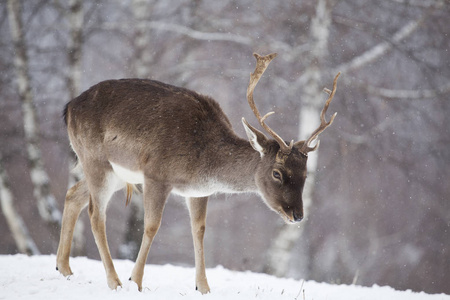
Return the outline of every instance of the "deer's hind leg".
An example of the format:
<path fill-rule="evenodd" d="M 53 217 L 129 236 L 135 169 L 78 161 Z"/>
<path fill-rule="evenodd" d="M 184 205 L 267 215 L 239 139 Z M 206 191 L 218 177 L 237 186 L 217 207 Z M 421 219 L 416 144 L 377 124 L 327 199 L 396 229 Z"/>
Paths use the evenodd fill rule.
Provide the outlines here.
<path fill-rule="evenodd" d="M 75 225 L 81 212 L 87 205 L 89 201 L 89 190 L 86 182 L 83 178 L 67 191 L 64 207 L 60 238 L 57 255 L 56 269 L 65 276 L 73 275 L 69 264 L 69 260 Z"/>
<path fill-rule="evenodd" d="M 84 169 L 89 188 L 90 195 L 89 202 L 89 206 L 88 210 L 91 224 L 91 228 L 93 233 L 98 250 L 106 272 L 108 286 L 112 289 L 117 289 L 117 287 L 122 286 L 114 266 L 107 241 L 106 230 L 106 213 L 107 205 L 114 192 L 124 187 L 125 183 L 116 177 L 111 168 L 109 163 L 102 166 L 101 162 L 89 164 L 83 164 L 84 166 L 88 165 L 92 167 L 85 167 Z"/>

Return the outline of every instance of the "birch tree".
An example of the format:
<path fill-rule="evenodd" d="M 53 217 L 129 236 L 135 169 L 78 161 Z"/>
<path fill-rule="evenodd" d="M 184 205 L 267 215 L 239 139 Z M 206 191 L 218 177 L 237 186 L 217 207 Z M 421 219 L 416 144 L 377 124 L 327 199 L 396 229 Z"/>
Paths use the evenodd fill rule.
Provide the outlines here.
<path fill-rule="evenodd" d="M 328 43 L 331 21 L 332 1 L 320 0 L 316 3 L 315 14 L 311 21 L 310 38 L 311 45 L 307 67 L 303 75 L 297 80 L 301 92 L 302 106 L 299 118 L 299 133 L 300 139 L 305 139 L 318 125 L 321 106 L 323 99 L 322 90 L 324 86 L 325 75 L 334 76 L 338 71 L 343 73 L 343 80 L 350 81 L 345 79 L 345 73 L 354 72 L 385 55 L 403 40 L 407 38 L 418 29 L 424 19 L 425 15 L 421 15 L 418 19 L 409 21 L 393 34 L 391 38 L 378 44 L 349 61 L 332 68 L 326 75 L 324 71 L 324 62 L 328 54 Z M 294 245 L 301 238 L 306 224 L 298 227 L 294 226 L 284 225 L 274 239 L 268 252 L 268 271 L 278 276 L 284 276 L 288 273 Z M 309 156 L 308 161 L 308 178 L 305 184 L 303 196 L 305 216 L 308 217 L 309 209 L 313 200 L 319 155 L 319 150 Z M 413 92 L 389 91 L 398 96 L 408 94 L 419 94 Z M 389 94 L 387 90 L 368 87 L 373 92 Z M 306 277 L 309 268 L 304 266 L 303 271 Z M 311 261 L 306 254 L 305 261 Z M 427 91 L 428 95 L 437 91 Z M 302 250 L 302 255 L 307 253 L 307 250 Z M 447 85 L 441 89 L 448 89 Z"/>
<path fill-rule="evenodd" d="M 50 183 L 48 175 L 45 170 L 41 151 L 39 147 L 40 136 L 39 131 L 39 126 L 36 109 L 33 102 L 33 97 L 31 87 L 31 79 L 29 73 L 29 66 L 25 39 L 22 21 L 22 8 L 20 0 L 8 0 L 7 7 L 10 30 L 14 48 L 14 66 L 16 74 L 16 82 L 18 91 L 18 95 L 21 101 L 27 155 L 30 171 L 30 175 L 33 186 L 33 193 L 36 200 L 39 213 L 41 217 L 46 223 L 54 238 L 58 236 L 60 230 L 61 220 L 61 213 L 57 207 L 55 199 L 50 190 Z"/>
<path fill-rule="evenodd" d="M 26 225 L 23 219 L 17 211 L 14 206 L 14 199 L 12 191 L 11 192 L 8 176 L 3 164 L 3 159 L 0 152 L 0 196 L 1 208 L 18 249 L 20 253 L 31 255 L 36 255 L 40 254 L 39 250 L 30 234 Z"/>
<path fill-rule="evenodd" d="M 70 30 L 67 55 L 69 66 L 69 73 L 67 77 L 67 82 L 70 100 L 79 95 L 81 91 L 82 59 L 84 13 L 82 0 L 70 0 L 69 5 L 69 10 L 68 14 Z M 84 255 L 86 251 L 85 247 L 84 228 L 84 224 L 80 218 L 76 223 L 71 251 L 73 255 Z M 69 188 L 81 179 L 81 176 L 73 170 L 69 173 Z M 74 154 L 70 155 L 73 167 L 76 163 Z M 72 152 L 71 149 L 68 151 Z"/>
<path fill-rule="evenodd" d="M 83 32 L 84 19 L 83 2 L 82 0 L 70 0 L 69 5 L 69 14 L 70 38 L 69 38 L 67 55 L 69 64 L 69 74 L 67 78 L 70 99 L 72 99 L 79 95 L 81 91 L 82 60 Z"/>
<path fill-rule="evenodd" d="M 311 44 L 308 60 L 307 68 L 301 78 L 302 85 L 301 91 L 302 107 L 299 119 L 299 135 L 301 140 L 307 139 L 309 136 L 320 124 L 319 119 L 320 112 L 323 105 L 322 84 L 322 63 L 328 52 L 327 45 L 328 41 L 329 29 L 331 22 L 331 3 L 327 0 L 318 0 L 315 9 L 315 15 L 311 22 L 310 36 Z M 273 241 L 268 252 L 268 271 L 277 276 L 283 276 L 287 273 L 294 245 L 301 235 L 303 230 L 303 225 L 298 226 L 284 225 Z M 314 188 L 318 157 L 317 151 L 310 154 L 308 158 L 308 177 L 305 183 L 303 197 L 304 212 L 307 219 L 312 200 Z"/>
<path fill-rule="evenodd" d="M 133 65 L 133 74 L 139 78 L 150 78 L 150 68 L 153 62 L 152 55 L 152 50 L 150 46 L 151 39 L 150 41 L 151 32 L 148 26 L 148 18 L 151 13 L 151 6 L 152 4 L 145 0 L 133 0 L 131 8 L 135 25 L 135 29 L 133 43 L 134 54 Z"/>

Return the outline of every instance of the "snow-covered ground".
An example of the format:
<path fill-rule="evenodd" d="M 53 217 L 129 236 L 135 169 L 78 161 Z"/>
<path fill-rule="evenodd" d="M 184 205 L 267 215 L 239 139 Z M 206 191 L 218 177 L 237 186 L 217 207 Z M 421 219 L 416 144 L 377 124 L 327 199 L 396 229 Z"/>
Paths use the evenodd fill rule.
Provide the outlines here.
<path fill-rule="evenodd" d="M 245 272 L 235 272 L 219 267 L 206 269 L 212 293 L 206 295 L 202 295 L 194 290 L 194 269 L 172 266 L 146 265 L 142 293 L 137 291 L 137 287 L 134 283 L 127 281 L 133 266 L 132 261 L 115 260 L 115 267 L 124 286 L 119 290 L 111 291 L 107 286 L 102 262 L 81 257 L 71 258 L 71 267 L 75 274 L 68 279 L 59 274 L 55 269 L 55 255 L 29 257 L 22 255 L 0 255 L 0 299 L 28 299 L 39 300 L 62 299 L 67 300 L 74 299 L 78 300 L 99 299 L 180 299 L 187 300 L 194 299 L 211 300 L 222 299 L 261 299 L 274 300 L 281 299 L 348 300 L 357 299 L 372 300 L 388 299 L 403 300 L 450 300 L 450 295 L 430 295 L 423 293 L 414 293 L 410 291 L 397 291 L 389 287 L 367 287 L 340 285 L 332 285 L 308 281 L 301 281 L 276 278 L 268 275 Z"/>

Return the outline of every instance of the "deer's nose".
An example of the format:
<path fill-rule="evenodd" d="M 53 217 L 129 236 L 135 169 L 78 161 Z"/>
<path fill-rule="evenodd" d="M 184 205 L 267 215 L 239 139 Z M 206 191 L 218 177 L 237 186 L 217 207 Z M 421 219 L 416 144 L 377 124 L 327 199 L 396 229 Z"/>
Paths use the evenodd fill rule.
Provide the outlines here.
<path fill-rule="evenodd" d="M 303 214 L 301 211 L 300 213 L 293 211 L 293 217 L 295 222 L 300 222 L 303 218 Z"/>

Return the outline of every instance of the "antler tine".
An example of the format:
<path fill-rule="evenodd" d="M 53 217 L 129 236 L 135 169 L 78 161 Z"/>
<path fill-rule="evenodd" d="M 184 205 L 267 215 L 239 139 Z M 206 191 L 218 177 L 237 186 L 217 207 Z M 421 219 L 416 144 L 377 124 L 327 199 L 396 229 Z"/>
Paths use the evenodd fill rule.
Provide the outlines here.
<path fill-rule="evenodd" d="M 341 73 L 339 72 L 334 78 L 332 91 L 325 88 L 324 90 L 329 96 L 325 103 L 320 115 L 321 124 L 319 126 L 311 135 L 308 139 L 303 145 L 300 151 L 303 153 L 307 153 L 308 152 L 313 151 L 319 146 L 319 141 L 314 147 L 310 147 L 310 144 L 315 140 L 316 140 L 320 133 L 321 133 L 329 126 L 333 123 L 335 117 L 336 117 L 337 113 L 334 113 L 331 117 L 329 122 L 326 121 L 325 116 L 331 101 L 335 94 L 337 86 L 337 80 Z"/>
<path fill-rule="evenodd" d="M 269 64 L 277 55 L 277 53 L 273 53 L 265 56 L 261 56 L 256 53 L 253 54 L 257 61 L 256 66 L 254 72 L 250 74 L 250 81 L 247 90 L 247 98 L 249 105 L 259 122 L 262 127 L 277 141 L 280 146 L 281 151 L 285 154 L 289 154 L 291 152 L 293 145 L 293 140 L 288 146 L 282 138 L 265 123 L 265 119 L 271 115 L 275 112 L 270 112 L 266 114 L 262 117 L 254 102 L 253 95 L 254 90 L 259 80 L 265 71 Z"/>

